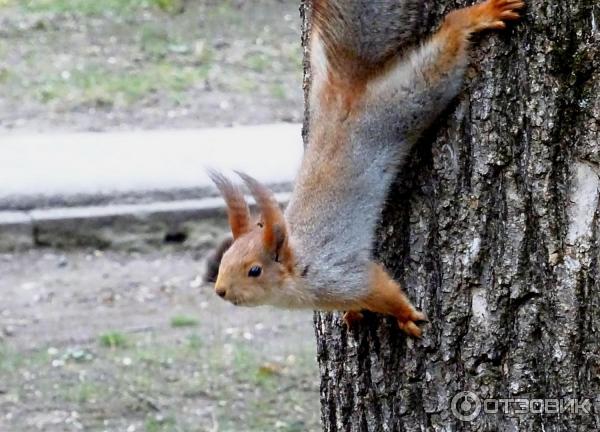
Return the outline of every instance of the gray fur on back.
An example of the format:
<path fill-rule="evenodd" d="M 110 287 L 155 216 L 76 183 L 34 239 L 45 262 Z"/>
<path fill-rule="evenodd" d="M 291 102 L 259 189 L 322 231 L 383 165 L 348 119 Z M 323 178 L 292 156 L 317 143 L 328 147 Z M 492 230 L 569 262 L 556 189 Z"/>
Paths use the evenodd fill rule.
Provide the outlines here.
<path fill-rule="evenodd" d="M 423 28 L 423 2 L 419 0 L 339 0 L 339 8 L 346 24 L 340 33 L 340 38 L 348 44 L 350 49 L 358 54 L 358 57 L 366 63 L 373 64 L 378 64 L 391 55 L 401 52 L 408 48 L 415 43 L 419 34 L 419 28 Z"/>
<path fill-rule="evenodd" d="M 359 115 L 348 117 L 338 116 L 334 107 L 333 112 L 314 110 L 312 122 L 327 123 L 325 127 L 313 128 L 291 201 L 286 212 L 286 218 L 290 227 L 292 245 L 298 256 L 298 268 L 304 273 L 307 287 L 319 298 L 345 299 L 349 300 L 361 298 L 368 292 L 368 266 L 371 256 L 376 226 L 391 183 L 415 140 L 459 91 L 465 63 L 459 64 L 433 84 L 424 78 L 423 71 L 432 66 L 439 54 L 439 47 L 430 42 L 399 61 L 386 75 L 371 82 L 361 104 L 356 109 Z M 335 145 L 336 129 L 348 131 L 348 139 L 340 145 Z M 323 187 L 314 188 L 314 178 L 323 179 Z M 333 180 L 326 177 L 331 172 L 336 174 Z"/>

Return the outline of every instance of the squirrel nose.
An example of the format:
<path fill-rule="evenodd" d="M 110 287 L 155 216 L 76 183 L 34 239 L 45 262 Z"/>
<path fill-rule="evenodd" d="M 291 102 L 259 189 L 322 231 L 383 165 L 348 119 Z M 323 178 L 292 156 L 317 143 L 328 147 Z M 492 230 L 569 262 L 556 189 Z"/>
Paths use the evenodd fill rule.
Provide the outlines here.
<path fill-rule="evenodd" d="M 226 294 L 226 290 L 222 289 L 216 289 L 216 291 L 217 295 L 221 297 L 222 298 L 224 298 Z"/>

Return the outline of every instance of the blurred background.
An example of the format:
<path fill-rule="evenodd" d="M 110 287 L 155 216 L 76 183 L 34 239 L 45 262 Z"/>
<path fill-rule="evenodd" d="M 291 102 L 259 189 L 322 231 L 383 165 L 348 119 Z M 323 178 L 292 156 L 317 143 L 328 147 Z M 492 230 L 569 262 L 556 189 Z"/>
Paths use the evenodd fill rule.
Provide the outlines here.
<path fill-rule="evenodd" d="M 202 277 L 207 256 L 228 231 L 222 202 L 205 175 L 205 168 L 242 169 L 273 187 L 283 205 L 302 153 L 300 126 L 303 114 L 299 3 L 287 0 L 0 0 L 0 431 L 319 431 L 318 379 L 311 312 L 235 308 L 217 298 Z"/>
<path fill-rule="evenodd" d="M 282 0 L 0 0 L 2 25 L 0 32 L 2 38 L 0 79 L 3 89 L 0 103 L 3 127 L 7 129 L 93 131 L 186 127 L 191 128 L 301 121 L 301 50 L 299 42 L 298 2 Z"/>

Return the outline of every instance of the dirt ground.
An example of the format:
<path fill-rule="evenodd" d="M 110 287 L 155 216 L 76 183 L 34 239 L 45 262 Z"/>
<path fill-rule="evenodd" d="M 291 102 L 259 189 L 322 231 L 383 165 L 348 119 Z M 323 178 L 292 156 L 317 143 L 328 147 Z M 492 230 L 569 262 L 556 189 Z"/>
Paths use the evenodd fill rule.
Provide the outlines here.
<path fill-rule="evenodd" d="M 89 131 L 170 128 L 191 128 L 279 122 L 300 122 L 302 117 L 301 63 L 299 1 L 293 0 L 0 0 L 0 129 L 26 131 L 68 130 Z"/>
<path fill-rule="evenodd" d="M 36 431 L 54 432 L 73 431 L 314 431 L 319 430 L 318 375 L 311 313 L 282 311 L 267 308 L 245 309 L 232 306 L 218 298 L 200 279 L 204 253 L 168 250 L 144 254 L 121 252 L 36 250 L 20 254 L 0 255 L 0 400 L 0 431 L 13 432 Z"/>
<path fill-rule="evenodd" d="M 144 252 L 40 249 L 22 253 L 0 255 L 0 432 L 42 431 L 47 432 L 86 431 L 134 432 L 199 431 L 319 431 L 318 377 L 311 312 L 288 312 L 264 308 L 238 309 L 218 299 L 200 280 L 206 251 L 164 247 Z M 0 131 L 88 131 L 209 127 L 289 121 L 298 122 L 302 119 L 301 56 L 297 0 L 0 0 Z"/>

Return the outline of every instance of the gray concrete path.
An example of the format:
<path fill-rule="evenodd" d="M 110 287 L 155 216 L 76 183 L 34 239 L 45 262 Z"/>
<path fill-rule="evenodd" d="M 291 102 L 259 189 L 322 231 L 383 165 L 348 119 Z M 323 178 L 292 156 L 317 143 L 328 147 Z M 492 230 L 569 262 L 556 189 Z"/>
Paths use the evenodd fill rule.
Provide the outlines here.
<path fill-rule="evenodd" d="M 215 168 L 235 177 L 231 170 L 245 171 L 280 192 L 278 199 L 285 201 L 302 156 L 301 125 L 282 124 L 221 129 L 130 132 L 32 135 L 12 134 L 0 135 L 0 251 L 38 244 L 57 245 L 111 245 L 115 235 L 103 235 L 114 226 L 119 226 L 119 232 L 140 230 L 140 226 L 151 222 L 156 234 L 153 239 L 181 230 L 181 224 L 192 218 L 213 216 L 222 210 L 222 200 L 215 198 L 216 192 L 207 175 L 206 168 Z M 149 227 L 141 227 L 145 233 Z"/>
<path fill-rule="evenodd" d="M 0 134 L 0 207 L 8 207 L 9 199 L 19 197 L 103 195 L 162 190 L 200 189 L 211 185 L 204 168 L 210 167 L 227 171 L 236 170 L 244 171 L 269 184 L 286 183 L 292 180 L 302 155 L 301 126 L 294 124 L 281 124 L 223 129 L 146 131 L 118 133 L 46 134 L 42 135 Z"/>

